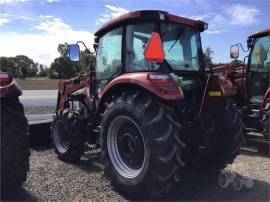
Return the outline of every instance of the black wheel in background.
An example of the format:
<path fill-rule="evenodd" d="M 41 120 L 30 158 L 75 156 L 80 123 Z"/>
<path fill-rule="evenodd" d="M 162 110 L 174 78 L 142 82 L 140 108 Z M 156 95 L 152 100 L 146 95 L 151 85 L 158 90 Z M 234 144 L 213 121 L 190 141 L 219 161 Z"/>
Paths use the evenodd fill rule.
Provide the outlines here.
<path fill-rule="evenodd" d="M 197 157 L 196 164 L 199 168 L 204 169 L 208 169 L 219 170 L 225 168 L 229 164 L 233 163 L 234 159 L 236 158 L 240 151 L 240 147 L 242 143 L 243 127 L 241 123 L 239 112 L 230 99 L 224 98 L 214 103 L 207 109 L 207 113 L 211 116 L 214 122 L 215 126 L 215 133 L 214 131 L 215 138 L 215 142 L 212 148 L 208 152 L 203 155 Z"/>
<path fill-rule="evenodd" d="M 65 109 L 56 113 L 53 121 L 51 130 L 52 134 L 52 139 L 56 154 L 57 154 L 59 159 L 67 162 L 74 163 L 79 161 L 83 153 L 86 137 L 86 130 L 84 122 L 80 119 L 80 115 L 77 111 L 70 109 Z"/>
<path fill-rule="evenodd" d="M 10 191 L 16 189 L 22 185 L 22 183 L 26 181 L 27 177 L 27 173 L 29 169 L 29 155 L 30 157 L 29 140 L 28 125 L 27 120 L 24 113 L 23 105 L 20 103 L 18 98 L 2 98 L 1 101 L 1 192 Z"/>

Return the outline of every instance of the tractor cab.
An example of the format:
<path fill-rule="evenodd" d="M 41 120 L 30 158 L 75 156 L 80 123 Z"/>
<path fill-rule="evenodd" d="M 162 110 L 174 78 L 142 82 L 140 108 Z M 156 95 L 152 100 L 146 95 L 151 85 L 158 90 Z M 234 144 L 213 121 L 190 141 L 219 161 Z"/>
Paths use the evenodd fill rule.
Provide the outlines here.
<path fill-rule="evenodd" d="M 96 78 L 100 92 L 115 78 L 122 74 L 130 73 L 143 72 L 155 73 L 156 72 L 162 73 L 186 74 L 192 75 L 204 72 L 202 61 L 202 50 L 200 37 L 200 33 L 208 28 L 206 23 L 172 15 L 166 12 L 160 11 L 136 11 L 124 15 L 109 22 L 100 28 L 95 34 L 96 37 L 94 47 L 96 51 Z M 164 55 L 164 58 L 147 58 L 146 53 L 146 48 L 152 37 L 154 32 L 161 42 L 152 42 L 157 44 L 154 55 Z M 194 82 L 192 79 L 182 76 L 176 76 L 184 89 L 189 89 Z M 78 57 L 79 50 L 75 51 L 71 51 L 71 60 L 76 61 Z M 72 45 L 70 50 L 74 49 Z"/>
<path fill-rule="evenodd" d="M 267 90 L 270 85 L 270 35 L 268 32 L 268 35 L 259 37 L 257 38 L 252 38 L 252 36 L 249 38 L 252 40 L 251 44 L 251 48 L 250 55 L 248 63 L 249 68 L 248 77 L 249 78 L 247 82 L 250 90 L 249 91 L 250 102 L 261 103 L 265 94 Z"/>
<path fill-rule="evenodd" d="M 248 61 L 246 71 L 245 70 L 246 76 L 246 80 L 244 85 L 246 85 L 248 102 L 252 104 L 257 104 L 261 105 L 264 97 L 270 85 L 270 30 L 268 29 L 249 36 L 248 38 L 247 45 L 250 50 L 248 57 Z M 239 49 L 238 44 L 231 47 L 231 57 L 235 59 L 239 57 Z"/>

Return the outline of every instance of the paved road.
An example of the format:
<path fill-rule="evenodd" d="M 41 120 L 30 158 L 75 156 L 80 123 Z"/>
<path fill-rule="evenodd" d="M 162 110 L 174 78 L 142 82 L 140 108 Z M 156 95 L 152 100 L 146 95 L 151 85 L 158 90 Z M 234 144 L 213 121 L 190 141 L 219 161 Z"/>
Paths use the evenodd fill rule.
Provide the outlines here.
<path fill-rule="evenodd" d="M 39 114 L 35 115 L 26 115 L 27 121 L 28 119 L 28 123 L 29 125 L 38 124 L 48 123 L 52 122 L 53 118 L 53 115 L 55 114 Z"/>
<path fill-rule="evenodd" d="M 24 107 L 45 106 L 52 106 L 52 107 L 56 106 L 57 98 L 57 90 L 25 90 L 24 92 L 23 90 L 23 94 L 20 98 L 21 102 L 23 103 Z"/>

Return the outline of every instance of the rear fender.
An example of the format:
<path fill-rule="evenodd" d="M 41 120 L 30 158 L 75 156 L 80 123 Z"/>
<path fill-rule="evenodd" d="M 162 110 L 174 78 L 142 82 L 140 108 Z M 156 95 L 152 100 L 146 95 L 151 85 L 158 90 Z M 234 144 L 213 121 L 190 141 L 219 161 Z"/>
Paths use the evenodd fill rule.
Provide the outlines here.
<path fill-rule="evenodd" d="M 1 85 L 0 86 L 0 96 L 1 98 L 10 97 L 17 97 L 21 95 L 22 95 L 22 91 L 18 84 L 17 83 L 14 78 L 7 73 L 3 72 L 0 72 L 1 75 L 0 80 Z"/>
<path fill-rule="evenodd" d="M 100 111 L 104 111 L 104 104 L 110 101 L 112 95 L 126 91 L 130 87 L 140 88 L 148 91 L 160 98 L 160 99 L 168 101 L 181 101 L 184 97 L 182 91 L 179 87 L 175 81 L 169 74 L 165 74 L 145 72 L 141 72 L 139 73 L 127 73 L 120 76 L 111 81 L 104 89 L 100 96 L 99 94 L 100 99 L 98 107 Z M 151 75 L 164 75 L 169 79 L 163 80 L 152 80 L 153 76 Z"/>
<path fill-rule="evenodd" d="M 207 94 L 206 95 L 204 105 L 206 106 L 213 102 L 214 102 L 223 97 L 230 97 L 234 96 L 237 92 L 237 87 L 233 85 L 231 81 L 230 80 L 226 78 L 221 76 L 217 77 L 218 76 L 213 76 L 208 86 Z"/>

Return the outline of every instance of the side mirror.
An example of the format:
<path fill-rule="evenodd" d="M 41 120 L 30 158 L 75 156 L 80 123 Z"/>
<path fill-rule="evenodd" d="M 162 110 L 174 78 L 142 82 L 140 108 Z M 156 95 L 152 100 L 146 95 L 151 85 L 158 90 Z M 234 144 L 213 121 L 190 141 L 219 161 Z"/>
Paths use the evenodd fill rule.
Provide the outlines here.
<path fill-rule="evenodd" d="M 155 32 L 153 32 L 150 38 L 147 43 L 144 53 L 144 60 L 150 62 L 154 62 L 163 63 L 165 58 L 165 55 L 161 39 L 159 34 Z"/>
<path fill-rule="evenodd" d="M 79 45 L 75 44 L 71 44 L 70 46 L 69 44 L 69 58 L 71 61 L 76 62 L 80 60 L 80 49 Z"/>
<path fill-rule="evenodd" d="M 239 56 L 239 46 L 237 43 L 236 45 L 232 45 L 230 49 L 230 57 L 233 59 L 237 59 Z"/>

